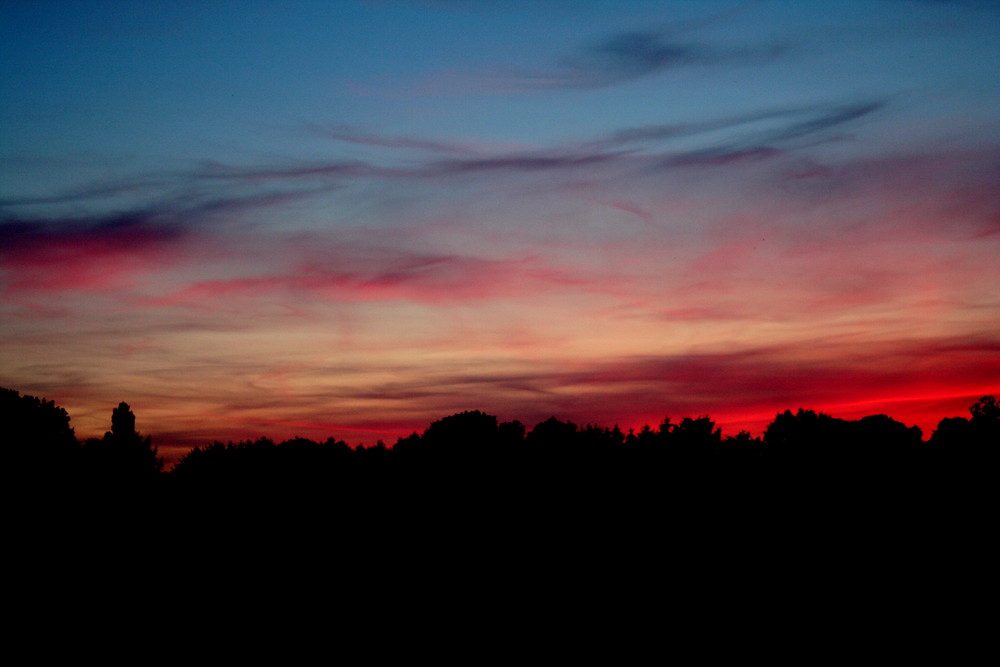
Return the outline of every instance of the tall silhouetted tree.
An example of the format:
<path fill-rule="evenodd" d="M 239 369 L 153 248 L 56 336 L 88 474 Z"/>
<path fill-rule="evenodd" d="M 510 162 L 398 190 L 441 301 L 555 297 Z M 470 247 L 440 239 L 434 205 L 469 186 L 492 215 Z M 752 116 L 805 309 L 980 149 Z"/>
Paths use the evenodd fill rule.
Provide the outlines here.
<path fill-rule="evenodd" d="M 150 436 L 143 437 L 135 429 L 135 416 L 127 403 L 122 402 L 112 412 L 112 428 L 101 440 L 94 439 L 88 440 L 85 446 L 88 460 L 94 474 L 109 481 L 118 482 L 138 482 L 147 481 L 154 478 L 162 471 L 163 461 L 158 455 L 157 448 L 152 445 Z"/>
<path fill-rule="evenodd" d="M 111 433 L 114 438 L 121 440 L 133 439 L 138 437 L 135 427 L 135 415 L 131 411 L 127 403 L 121 402 L 118 407 L 113 410 L 112 415 L 112 424 Z"/>

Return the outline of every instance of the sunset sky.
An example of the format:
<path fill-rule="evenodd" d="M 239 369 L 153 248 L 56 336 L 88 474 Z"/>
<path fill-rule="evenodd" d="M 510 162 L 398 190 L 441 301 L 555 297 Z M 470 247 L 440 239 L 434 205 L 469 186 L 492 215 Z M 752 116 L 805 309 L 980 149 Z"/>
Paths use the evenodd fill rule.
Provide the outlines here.
<path fill-rule="evenodd" d="M 941 417 L 959 415 L 982 394 L 1000 394 L 1000 2 L 989 0 L 711 1 L 339 0 L 331 2 L 0 2 L 0 386 L 54 400 L 71 414 L 78 438 L 102 434 L 118 401 L 130 402 L 141 430 L 171 459 L 192 445 L 264 435 L 388 443 L 443 416 L 474 408 L 531 425 L 548 417 L 628 427 L 708 413 L 730 434 L 744 428 L 758 434 L 779 410 L 807 407 L 850 418 L 883 412 L 930 432 Z"/>

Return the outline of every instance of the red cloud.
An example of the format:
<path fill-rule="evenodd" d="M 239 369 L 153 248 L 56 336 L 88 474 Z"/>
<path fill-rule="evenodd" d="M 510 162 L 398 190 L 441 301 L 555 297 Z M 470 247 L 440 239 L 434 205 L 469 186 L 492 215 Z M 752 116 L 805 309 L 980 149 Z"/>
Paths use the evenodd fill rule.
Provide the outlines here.
<path fill-rule="evenodd" d="M 401 400 L 425 413 L 428 420 L 466 409 L 481 409 L 531 424 L 553 415 L 581 423 L 590 422 L 627 427 L 658 423 L 666 415 L 676 418 L 708 414 L 731 432 L 744 428 L 759 432 L 782 410 L 806 407 L 852 418 L 882 412 L 906 422 L 919 425 L 928 436 L 942 417 L 964 412 L 965 407 L 981 395 L 1000 392 L 1000 342 L 942 340 L 929 342 L 895 341 L 867 347 L 833 346 L 758 349 L 727 353 L 628 358 L 594 365 L 583 370 L 542 368 L 538 373 L 425 375 L 415 368 L 406 378 L 372 392 L 368 397 L 393 406 Z"/>

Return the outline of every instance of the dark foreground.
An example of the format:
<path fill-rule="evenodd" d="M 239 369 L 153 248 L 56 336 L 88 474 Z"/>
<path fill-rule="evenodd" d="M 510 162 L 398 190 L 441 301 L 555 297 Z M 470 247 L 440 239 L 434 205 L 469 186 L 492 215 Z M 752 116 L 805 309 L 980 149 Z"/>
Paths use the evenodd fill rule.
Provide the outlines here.
<path fill-rule="evenodd" d="M 997 472 L 1000 412 L 990 396 L 973 405 L 969 418 L 943 420 L 930 438 L 883 415 L 850 422 L 807 411 L 780 413 L 761 439 L 742 434 L 723 438 L 708 418 L 688 419 L 635 433 L 549 420 L 530 429 L 477 412 L 452 415 L 390 447 L 350 448 L 336 441 L 216 443 L 194 451 L 165 473 L 150 440 L 139 435 L 129 406 L 119 405 L 106 438 L 78 443 L 65 412 L 48 402 L 3 392 L 8 607 L 49 640 L 83 629 L 73 646 L 148 656 L 192 642 L 260 660 L 287 662 L 302 645 L 350 659 L 517 660 L 623 662 L 692 655 L 704 659 L 890 659 L 913 655 L 941 662 L 971 657 L 992 634 L 989 607 L 996 591 Z"/>

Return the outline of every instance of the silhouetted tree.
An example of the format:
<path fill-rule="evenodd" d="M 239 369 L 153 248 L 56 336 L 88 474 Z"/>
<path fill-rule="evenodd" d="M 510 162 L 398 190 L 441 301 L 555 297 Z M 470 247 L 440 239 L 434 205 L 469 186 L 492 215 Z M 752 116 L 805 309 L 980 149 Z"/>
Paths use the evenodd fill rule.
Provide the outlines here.
<path fill-rule="evenodd" d="M 979 420 L 985 423 L 996 423 L 1000 422 L 1000 406 L 994 396 L 990 395 L 981 398 L 973 405 L 969 408 L 973 421 Z"/>
<path fill-rule="evenodd" d="M 950 447 L 962 447 L 972 439 L 972 428 L 969 420 L 963 417 L 947 417 L 940 420 L 937 427 L 932 434 L 930 442 L 937 451 Z"/>
<path fill-rule="evenodd" d="M 761 437 L 754 437 L 749 431 L 741 430 L 735 435 L 724 436 L 719 447 L 719 454 L 722 461 L 731 464 L 745 464 L 752 461 L 759 463 L 763 455 L 763 441 Z"/>
<path fill-rule="evenodd" d="M 978 460 L 995 462 L 1000 455 L 1000 409 L 994 396 L 990 395 L 981 398 L 969 408 L 971 419 L 956 417 L 942 419 L 931 436 L 930 445 L 935 458 L 967 462 Z"/>
<path fill-rule="evenodd" d="M 537 424 L 526 437 L 526 445 L 533 455 L 562 457 L 573 453 L 578 442 L 578 426 L 572 422 L 559 420 L 553 416 L 546 420 Z"/>
<path fill-rule="evenodd" d="M 654 431 L 648 424 L 644 424 L 636 435 L 635 444 L 642 448 L 652 448 L 664 443 L 669 430 Z"/>
<path fill-rule="evenodd" d="M 672 446 L 695 456 L 704 456 L 717 449 L 721 442 L 721 429 L 716 428 L 714 422 L 707 415 L 693 419 L 686 417 L 669 432 L 669 441 Z"/>
<path fill-rule="evenodd" d="M 395 453 L 410 460 L 434 460 L 438 466 L 446 463 L 450 466 L 460 465 L 462 461 L 482 458 L 496 453 L 501 441 L 501 431 L 496 417 L 479 411 L 465 411 L 432 422 L 421 435 L 413 434 L 405 438 L 400 438 L 392 449 Z M 514 435 L 509 425 L 505 429 L 507 438 Z"/>
<path fill-rule="evenodd" d="M 916 426 L 908 427 L 904 424 L 886 415 L 871 415 L 849 423 L 849 427 L 845 430 L 842 456 L 851 458 L 857 466 L 874 465 L 882 467 L 898 467 L 912 460 L 923 444 L 921 429 Z"/>
<path fill-rule="evenodd" d="M 411 456 L 419 454 L 420 448 L 420 436 L 416 431 L 405 437 L 399 437 L 393 446 L 391 451 L 400 456 Z"/>
<path fill-rule="evenodd" d="M 3 454 L 9 474 L 16 476 L 30 475 L 33 479 L 52 477 L 61 479 L 75 473 L 79 463 L 80 447 L 70 423 L 70 417 L 63 408 L 56 406 L 54 402 L 27 395 L 20 395 L 16 390 L 0 388 L 0 436 L 3 442 Z"/>
<path fill-rule="evenodd" d="M 112 429 L 101 439 L 89 439 L 85 445 L 84 450 L 92 474 L 108 482 L 137 483 L 149 482 L 157 477 L 163 468 L 163 462 L 149 436 L 144 437 L 135 430 L 135 416 L 127 403 L 122 402 L 112 412 Z"/>
<path fill-rule="evenodd" d="M 765 430 L 763 439 L 768 456 L 790 464 L 817 464 L 828 462 L 845 435 L 845 421 L 820 412 L 800 408 L 795 414 L 788 410 L 777 415 L 774 420 Z"/>
<path fill-rule="evenodd" d="M 476 410 L 459 413 L 433 422 L 425 431 L 421 437 L 421 446 L 427 451 L 439 455 L 458 457 L 476 456 L 495 449 L 499 435 L 497 417 Z"/>
<path fill-rule="evenodd" d="M 610 429 L 596 425 L 588 424 L 579 432 L 580 447 L 588 456 L 610 456 L 622 448 L 625 440 L 625 435 L 617 425 Z"/>
<path fill-rule="evenodd" d="M 501 447 L 507 450 L 519 451 L 523 445 L 526 435 L 526 428 L 524 424 L 517 420 L 500 423 L 498 429 L 498 434 Z"/>

